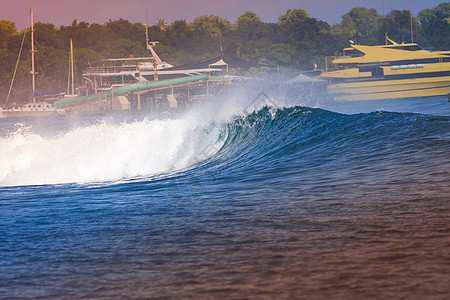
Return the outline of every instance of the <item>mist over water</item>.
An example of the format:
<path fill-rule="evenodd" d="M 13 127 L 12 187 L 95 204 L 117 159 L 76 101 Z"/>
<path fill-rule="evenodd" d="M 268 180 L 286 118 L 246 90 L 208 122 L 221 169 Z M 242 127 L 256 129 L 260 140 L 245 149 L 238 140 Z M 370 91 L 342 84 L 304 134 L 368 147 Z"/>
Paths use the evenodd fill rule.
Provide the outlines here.
<path fill-rule="evenodd" d="M 445 97 L 361 102 L 334 102 L 305 88 L 258 81 L 232 89 L 226 94 L 184 112 L 142 116 L 86 117 L 37 120 L 0 120 L 0 298 L 15 299 L 40 298 L 166 298 L 225 299 L 422 298 L 445 299 L 449 296 L 450 250 L 450 183 L 450 106 Z"/>
<path fill-rule="evenodd" d="M 49 184 L 103 182 L 149 176 L 184 169 L 212 156 L 214 151 L 203 152 L 209 148 L 219 150 L 226 134 L 226 125 L 238 117 L 243 117 L 266 106 L 275 107 L 291 105 L 278 96 L 269 97 L 259 82 L 249 87 L 244 86 L 208 103 L 199 104 L 189 111 L 178 114 L 131 118 L 110 117 L 103 118 L 69 117 L 69 120 L 54 118 L 49 122 L 32 120 L 8 121 L 4 122 L 1 137 L 0 157 L 4 158 L 0 163 L 0 186 L 34 185 Z M 257 94 L 252 88 L 260 90 Z"/>

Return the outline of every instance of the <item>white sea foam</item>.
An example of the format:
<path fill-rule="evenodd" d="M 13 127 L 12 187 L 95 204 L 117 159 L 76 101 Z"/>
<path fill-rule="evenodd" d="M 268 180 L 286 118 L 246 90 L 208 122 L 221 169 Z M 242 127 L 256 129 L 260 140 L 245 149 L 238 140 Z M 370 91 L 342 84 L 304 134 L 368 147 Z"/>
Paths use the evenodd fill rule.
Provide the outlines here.
<path fill-rule="evenodd" d="M 151 120 L 136 121 L 129 123 L 109 124 L 105 122 L 94 125 L 77 127 L 63 134 L 49 138 L 26 130 L 20 129 L 6 137 L 0 137 L 0 186 L 33 185 L 41 184 L 76 183 L 111 181 L 152 175 L 186 168 L 203 160 L 214 154 L 221 146 L 218 139 L 220 132 L 219 128 L 215 127 L 205 129 L 199 125 L 199 121 L 188 116 L 179 119 Z M 207 147 L 212 144 L 215 146 L 206 151 Z"/>

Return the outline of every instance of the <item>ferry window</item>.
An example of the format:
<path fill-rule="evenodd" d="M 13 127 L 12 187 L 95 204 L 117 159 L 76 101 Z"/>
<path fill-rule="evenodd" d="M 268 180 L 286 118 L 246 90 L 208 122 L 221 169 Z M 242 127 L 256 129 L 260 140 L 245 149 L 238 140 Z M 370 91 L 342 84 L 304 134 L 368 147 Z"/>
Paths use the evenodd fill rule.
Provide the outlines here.
<path fill-rule="evenodd" d="M 379 67 L 362 67 L 364 68 L 359 68 L 359 72 L 361 73 L 364 72 L 370 72 L 372 73 L 372 77 L 382 77 L 384 74 L 383 69 Z"/>
<path fill-rule="evenodd" d="M 405 50 L 411 51 L 415 51 L 424 50 L 418 45 L 413 45 L 411 46 L 405 46 Z"/>
<path fill-rule="evenodd" d="M 344 50 L 343 53 L 344 56 L 357 57 L 363 56 L 365 55 L 364 53 L 360 51 L 355 49 L 350 49 L 352 50 Z"/>
<path fill-rule="evenodd" d="M 338 67 L 340 70 L 344 70 L 349 69 L 356 67 L 356 64 L 339 64 Z"/>
<path fill-rule="evenodd" d="M 382 77 L 384 74 L 383 69 L 381 68 L 376 68 L 372 70 L 372 77 Z"/>
<path fill-rule="evenodd" d="M 403 45 L 398 45 L 400 46 L 392 47 L 383 47 L 386 48 L 394 49 L 398 50 L 415 51 L 423 50 L 423 48 L 418 45 L 409 45 L 407 46 Z"/>

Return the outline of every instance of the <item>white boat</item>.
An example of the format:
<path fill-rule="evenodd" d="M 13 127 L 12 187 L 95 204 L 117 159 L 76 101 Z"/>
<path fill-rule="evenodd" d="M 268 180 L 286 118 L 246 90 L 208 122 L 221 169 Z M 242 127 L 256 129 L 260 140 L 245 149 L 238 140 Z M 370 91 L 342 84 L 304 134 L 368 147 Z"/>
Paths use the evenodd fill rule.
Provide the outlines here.
<path fill-rule="evenodd" d="M 58 116 L 62 116 L 66 115 L 66 111 L 63 109 L 55 109 L 51 103 L 45 102 L 34 102 L 18 107 L 14 107 L 6 109 L 0 109 L 0 117 L 6 118 L 7 117 L 37 117 Z"/>
<path fill-rule="evenodd" d="M 33 9 L 30 10 L 31 20 L 31 46 L 32 64 L 31 68 L 32 82 L 32 86 L 33 94 L 32 101 L 28 103 L 23 106 L 17 106 L 6 108 L 0 109 L 0 117 L 35 117 L 58 116 L 62 116 L 66 115 L 66 111 L 63 109 L 58 109 L 54 108 L 52 104 L 48 102 L 44 101 L 36 101 L 36 95 L 38 94 L 35 88 L 35 76 L 36 74 L 35 69 L 34 52 L 35 54 L 34 45 L 34 30 Z M 14 79 L 14 75 L 11 83 L 10 92 Z M 7 104 L 8 98 L 6 102 Z M 9 93 L 8 96 L 9 99 Z"/>
<path fill-rule="evenodd" d="M 224 74 L 223 66 L 229 65 L 221 59 L 222 57 L 216 59 L 208 64 L 207 61 L 180 66 L 174 66 L 164 61 L 159 57 L 154 48 L 159 42 L 149 41 L 148 30 L 146 26 L 146 47 L 150 52 L 152 56 L 144 57 L 120 58 L 104 59 L 108 66 L 90 66 L 84 69 L 82 77 L 85 80 L 84 85 L 90 91 L 95 91 L 95 93 L 99 93 L 110 90 L 115 87 L 138 83 L 145 83 L 197 75 L 201 74 L 214 75 Z"/>

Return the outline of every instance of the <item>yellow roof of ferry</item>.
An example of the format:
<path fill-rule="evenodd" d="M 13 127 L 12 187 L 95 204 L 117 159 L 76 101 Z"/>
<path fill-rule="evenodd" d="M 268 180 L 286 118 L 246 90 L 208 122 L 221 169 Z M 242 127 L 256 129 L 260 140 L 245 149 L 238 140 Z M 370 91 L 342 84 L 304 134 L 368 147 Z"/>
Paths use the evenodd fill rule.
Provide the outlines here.
<path fill-rule="evenodd" d="M 344 51 L 355 49 L 363 53 L 363 56 L 349 57 L 342 57 L 334 59 L 333 63 L 343 64 L 348 63 L 372 63 L 389 61 L 406 60 L 421 59 L 442 57 L 443 52 L 431 52 L 423 49 L 412 51 L 404 50 L 405 47 L 411 46 L 415 46 L 420 47 L 414 43 L 409 43 L 407 44 L 381 45 L 375 46 L 351 45 L 351 48 L 345 48 Z"/>

